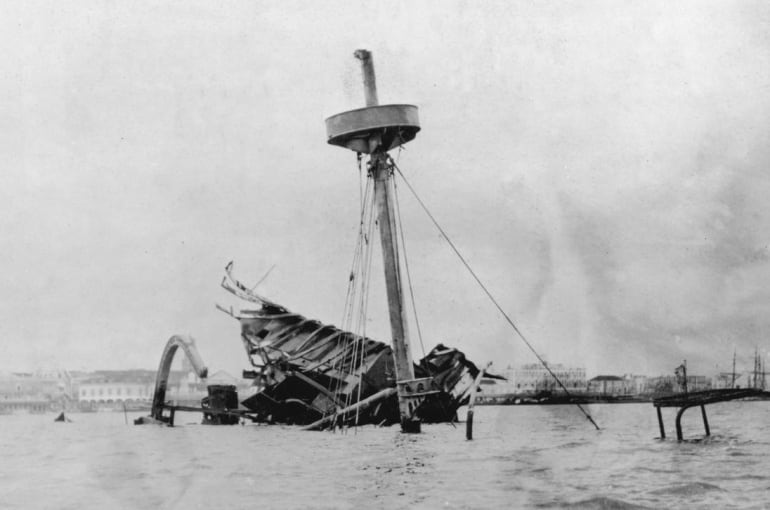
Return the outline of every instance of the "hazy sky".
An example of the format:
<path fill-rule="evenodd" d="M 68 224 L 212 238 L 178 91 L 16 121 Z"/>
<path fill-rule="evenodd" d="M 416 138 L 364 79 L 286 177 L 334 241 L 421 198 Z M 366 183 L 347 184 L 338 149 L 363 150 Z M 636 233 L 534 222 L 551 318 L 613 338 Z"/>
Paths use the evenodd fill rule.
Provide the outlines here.
<path fill-rule="evenodd" d="M 226 263 L 235 259 L 237 276 L 252 283 L 276 265 L 260 292 L 292 310 L 333 324 L 341 321 L 357 226 L 360 181 L 353 152 L 326 145 L 324 117 L 364 105 L 359 68 L 351 53 L 359 47 L 373 51 L 381 101 L 418 104 L 423 129 L 399 156 L 400 166 L 460 250 L 530 340 L 551 362 L 585 366 L 590 373 L 669 373 L 685 358 L 693 374 L 729 370 L 735 348 L 740 368 L 748 368 L 756 346 L 766 355 L 770 340 L 770 6 L 765 2 L 502 1 L 498 2 L 72 2 L 24 0 L 0 3 L 0 293 L 0 370 L 58 366 L 71 369 L 156 367 L 165 341 L 174 333 L 192 334 L 207 365 L 236 372 L 247 366 L 237 322 L 213 307 L 230 301 L 219 286 Z M 520 364 L 534 360 L 468 275 L 405 189 L 400 198 L 425 348 L 440 341 L 464 349 L 474 361 Z M 389 338 L 378 252 L 367 333 L 376 338 Z"/>

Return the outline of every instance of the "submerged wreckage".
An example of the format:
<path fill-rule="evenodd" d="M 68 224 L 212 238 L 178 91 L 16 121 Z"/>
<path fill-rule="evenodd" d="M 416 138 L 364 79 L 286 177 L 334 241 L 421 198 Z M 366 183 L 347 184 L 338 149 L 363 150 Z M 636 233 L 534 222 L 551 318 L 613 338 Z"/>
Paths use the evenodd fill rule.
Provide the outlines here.
<path fill-rule="evenodd" d="M 237 296 L 260 306 L 255 310 L 245 309 L 236 314 L 228 310 L 241 323 L 241 336 L 252 365 L 259 369 L 249 375 L 258 380 L 263 389 L 242 402 L 256 420 L 307 425 L 311 428 L 319 428 L 333 424 L 352 424 L 359 423 L 392 424 L 400 421 L 397 393 L 400 388 L 410 397 L 410 419 L 429 423 L 455 420 L 457 408 L 467 402 L 479 369 L 458 350 L 439 345 L 413 367 L 415 379 L 397 385 L 395 351 L 384 343 L 341 330 L 292 312 L 257 295 L 233 278 L 229 272 L 222 286 Z"/>
<path fill-rule="evenodd" d="M 378 105 L 372 57 L 368 51 L 360 50 L 354 54 L 362 63 L 366 107 L 334 115 L 326 120 L 328 143 L 350 149 L 358 154 L 359 163 L 368 154 L 368 210 L 362 211 L 361 238 L 370 239 L 363 231 L 365 223 L 371 228 L 376 222 L 379 228 L 386 282 L 392 340 L 391 345 L 304 317 L 260 296 L 232 276 L 232 264 L 228 265 L 223 287 L 249 305 L 237 312 L 218 307 L 240 321 L 242 341 L 254 370 L 244 371 L 244 377 L 254 379 L 257 391 L 239 403 L 234 387 L 210 386 L 200 408 L 170 405 L 165 398 L 169 370 L 174 354 L 181 347 L 200 377 L 205 378 L 207 372 L 191 338 L 174 336 L 170 339 L 163 354 L 157 378 L 151 417 L 136 422 L 153 421 L 173 425 L 175 410 L 204 412 L 204 423 L 236 423 L 243 418 L 258 422 L 296 424 L 312 429 L 359 424 L 400 424 L 403 432 L 419 432 L 421 423 L 456 421 L 459 406 L 471 403 L 486 369 L 479 369 L 458 350 L 439 344 L 415 365 L 412 360 L 404 305 L 393 182 L 395 164 L 387 152 L 413 139 L 420 129 L 416 107 L 412 105 Z"/>

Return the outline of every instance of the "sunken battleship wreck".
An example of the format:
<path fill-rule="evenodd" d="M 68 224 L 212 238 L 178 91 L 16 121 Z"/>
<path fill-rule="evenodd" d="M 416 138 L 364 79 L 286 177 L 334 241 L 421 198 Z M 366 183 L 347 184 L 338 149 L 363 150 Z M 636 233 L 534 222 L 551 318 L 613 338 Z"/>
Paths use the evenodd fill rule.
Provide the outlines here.
<path fill-rule="evenodd" d="M 229 269 L 222 286 L 251 305 L 253 309 L 244 308 L 238 313 L 226 310 L 240 322 L 242 342 L 255 370 L 246 374 L 256 380 L 262 389 L 242 402 L 254 421 L 310 425 L 315 429 L 332 424 L 394 424 L 400 421 L 395 357 L 393 348 L 385 343 L 351 333 L 292 312 L 255 294 L 233 277 Z M 468 402 L 475 380 L 480 371 L 461 351 L 439 344 L 413 367 L 414 379 L 400 385 L 408 392 L 410 399 L 410 419 L 426 423 L 455 421 L 457 409 Z"/>
<path fill-rule="evenodd" d="M 470 421 L 473 401 L 482 377 L 494 377 L 468 360 L 460 350 L 439 344 L 415 364 L 412 360 L 404 301 L 399 234 L 398 204 L 393 182 L 397 167 L 387 152 L 414 139 L 420 128 L 416 106 L 402 104 L 378 105 L 372 55 L 364 49 L 354 52 L 362 67 L 366 107 L 334 115 L 326 120 L 328 143 L 355 151 L 359 164 L 366 159 L 367 173 L 367 192 L 362 204 L 362 216 L 358 250 L 369 250 L 374 224 L 379 231 L 387 293 L 392 342 L 388 344 L 367 337 L 363 331 L 348 331 L 300 315 L 259 295 L 233 276 L 231 262 L 221 286 L 240 300 L 240 311 L 217 307 L 240 322 L 242 341 L 252 368 L 244 371 L 244 378 L 253 379 L 255 392 L 241 401 L 232 386 L 210 386 L 200 408 L 173 405 L 165 399 L 171 361 L 181 348 L 202 380 L 208 372 L 190 337 L 174 336 L 168 342 L 162 356 L 157 376 L 151 416 L 135 421 L 173 424 L 175 411 L 197 411 L 203 413 L 205 424 L 231 424 L 246 420 L 255 422 L 301 425 L 310 430 L 368 424 L 386 425 L 400 423 L 403 432 L 419 432 L 421 423 L 456 422 L 458 407 L 468 404 Z M 353 260 L 371 261 L 371 253 L 360 251 Z M 351 283 L 361 280 L 351 272 Z"/>

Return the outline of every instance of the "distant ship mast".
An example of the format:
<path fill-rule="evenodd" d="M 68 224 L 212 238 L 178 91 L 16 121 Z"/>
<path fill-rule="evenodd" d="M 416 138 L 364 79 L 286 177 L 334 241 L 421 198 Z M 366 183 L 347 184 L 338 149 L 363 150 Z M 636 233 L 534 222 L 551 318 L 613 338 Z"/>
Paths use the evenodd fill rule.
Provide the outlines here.
<path fill-rule="evenodd" d="M 736 352 L 734 348 L 733 362 L 732 365 L 732 373 L 731 388 L 735 388 L 736 372 Z"/>
<path fill-rule="evenodd" d="M 411 140 L 420 129 L 416 106 L 403 104 L 379 105 L 372 56 L 368 50 L 357 50 L 354 54 L 361 62 L 363 77 L 366 107 L 341 113 L 326 119 L 328 143 L 352 150 L 359 154 L 369 154 L 368 174 L 374 181 L 374 198 L 376 205 L 386 283 L 396 376 L 401 427 L 403 432 L 420 432 L 420 422 L 415 416 L 415 411 L 423 399 L 426 391 L 431 389 L 431 378 L 415 379 L 403 298 L 403 288 L 400 269 L 392 184 L 394 167 L 387 152 Z"/>

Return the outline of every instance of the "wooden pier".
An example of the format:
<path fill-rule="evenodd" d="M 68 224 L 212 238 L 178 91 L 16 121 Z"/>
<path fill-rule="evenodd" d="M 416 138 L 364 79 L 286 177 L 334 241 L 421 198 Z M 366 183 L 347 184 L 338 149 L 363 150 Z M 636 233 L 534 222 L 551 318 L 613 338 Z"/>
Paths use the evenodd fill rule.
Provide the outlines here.
<path fill-rule="evenodd" d="M 684 411 L 692 407 L 700 406 L 706 436 L 710 436 L 710 429 L 705 408 L 705 405 L 714 403 L 746 398 L 758 397 L 766 399 L 770 397 L 770 392 L 753 388 L 745 389 L 720 389 L 685 393 L 657 398 L 653 400 L 653 404 L 656 409 L 662 440 L 666 437 L 661 411 L 661 407 L 678 407 L 675 424 L 678 441 L 683 440 L 681 420 Z"/>

